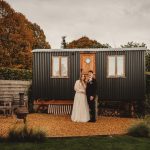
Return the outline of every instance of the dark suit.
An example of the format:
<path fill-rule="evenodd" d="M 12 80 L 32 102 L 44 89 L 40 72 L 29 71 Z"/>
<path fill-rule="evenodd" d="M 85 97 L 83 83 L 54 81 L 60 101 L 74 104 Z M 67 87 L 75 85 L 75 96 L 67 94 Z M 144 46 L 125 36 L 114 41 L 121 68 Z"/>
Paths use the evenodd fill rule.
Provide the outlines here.
<path fill-rule="evenodd" d="M 96 121 L 95 110 L 95 101 L 97 86 L 96 79 L 93 78 L 92 80 L 87 82 L 86 93 L 89 106 L 90 110 L 90 114 L 91 118 L 92 121 Z M 95 98 L 92 100 L 90 100 L 90 96 L 93 96 Z"/>

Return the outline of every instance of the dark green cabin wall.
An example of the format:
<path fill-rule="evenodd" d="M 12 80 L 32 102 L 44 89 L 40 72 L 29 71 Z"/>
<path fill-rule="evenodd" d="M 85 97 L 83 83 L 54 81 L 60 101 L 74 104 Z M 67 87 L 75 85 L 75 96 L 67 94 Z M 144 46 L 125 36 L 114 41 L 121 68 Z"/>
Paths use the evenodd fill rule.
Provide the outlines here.
<path fill-rule="evenodd" d="M 136 100 L 140 100 L 144 99 L 145 89 L 145 79 L 144 72 L 145 68 L 144 51 L 131 51 L 115 52 L 110 51 L 108 52 L 100 51 L 96 53 L 96 77 L 98 85 L 98 95 L 100 100 L 118 100 L 125 101 Z M 34 52 L 33 55 L 33 98 L 36 99 L 60 99 L 58 100 L 66 99 L 70 100 L 74 98 L 74 85 L 75 81 L 79 78 L 80 72 L 80 52 Z M 126 78 L 107 78 L 107 61 L 106 56 L 115 54 L 125 54 L 125 66 Z M 69 78 L 65 79 L 51 78 L 51 55 L 56 56 L 69 56 Z"/>

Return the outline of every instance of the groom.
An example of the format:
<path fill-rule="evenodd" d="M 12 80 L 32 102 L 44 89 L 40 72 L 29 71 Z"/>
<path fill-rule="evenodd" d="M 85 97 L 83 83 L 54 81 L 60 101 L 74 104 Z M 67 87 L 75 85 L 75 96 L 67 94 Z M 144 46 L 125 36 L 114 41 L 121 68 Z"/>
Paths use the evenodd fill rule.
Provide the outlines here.
<path fill-rule="evenodd" d="M 95 107 L 95 100 L 97 87 L 96 78 L 95 80 L 93 72 L 91 69 L 88 73 L 88 79 L 87 83 L 86 92 L 88 102 L 90 110 L 90 121 L 88 122 L 96 122 Z"/>

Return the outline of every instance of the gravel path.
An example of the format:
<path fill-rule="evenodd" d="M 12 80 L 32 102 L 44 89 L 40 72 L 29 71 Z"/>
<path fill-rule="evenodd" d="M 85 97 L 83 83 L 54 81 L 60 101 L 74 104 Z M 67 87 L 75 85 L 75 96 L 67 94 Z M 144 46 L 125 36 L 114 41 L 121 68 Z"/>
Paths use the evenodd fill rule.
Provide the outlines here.
<path fill-rule="evenodd" d="M 129 118 L 125 118 L 105 117 L 98 117 L 96 123 L 77 123 L 73 122 L 70 120 L 70 116 L 66 115 L 62 116 L 58 115 L 40 114 L 29 114 L 27 118 L 27 122 L 29 127 L 38 128 L 40 127 L 41 128 L 47 132 L 47 136 L 52 137 L 61 137 L 76 136 L 105 135 L 124 134 L 127 132 L 128 127 L 137 122 L 139 121 L 137 119 Z M 10 128 L 11 128 L 15 125 L 19 126 L 23 125 L 23 121 L 21 120 L 17 122 L 16 121 L 16 116 L 10 117 L 5 118 L 7 117 L 0 116 L 0 135 L 6 136 Z"/>

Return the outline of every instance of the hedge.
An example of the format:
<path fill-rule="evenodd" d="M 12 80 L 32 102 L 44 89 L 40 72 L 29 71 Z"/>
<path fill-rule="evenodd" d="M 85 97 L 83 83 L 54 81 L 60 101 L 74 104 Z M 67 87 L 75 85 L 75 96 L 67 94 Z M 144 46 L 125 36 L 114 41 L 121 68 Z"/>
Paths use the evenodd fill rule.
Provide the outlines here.
<path fill-rule="evenodd" d="M 3 80 L 31 80 L 32 78 L 32 70 L 20 69 L 16 69 L 10 68 L 0 67 L 0 79 Z"/>
<path fill-rule="evenodd" d="M 146 94 L 144 103 L 145 107 L 145 114 L 150 114 L 150 74 L 147 74 L 146 77 Z"/>

